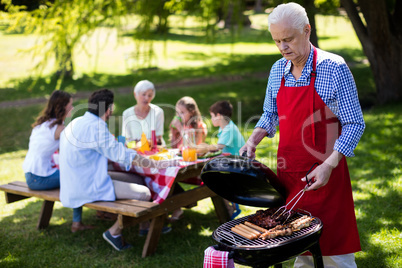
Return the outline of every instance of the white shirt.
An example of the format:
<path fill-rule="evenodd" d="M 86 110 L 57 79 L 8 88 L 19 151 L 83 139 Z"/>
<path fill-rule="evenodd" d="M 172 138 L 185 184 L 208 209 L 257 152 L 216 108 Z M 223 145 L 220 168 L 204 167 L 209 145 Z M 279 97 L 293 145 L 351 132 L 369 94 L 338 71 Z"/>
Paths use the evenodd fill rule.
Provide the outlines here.
<path fill-rule="evenodd" d="M 64 206 L 74 208 L 79 207 L 86 203 L 97 201 L 115 201 L 115 194 L 113 184 L 111 179 L 107 172 L 108 159 L 121 164 L 125 166 L 127 171 L 131 166 L 132 161 L 136 155 L 135 151 L 127 148 L 121 143 L 117 142 L 114 136 L 109 132 L 107 123 L 97 116 L 87 111 L 84 115 L 73 120 L 65 129 L 61 134 L 60 139 L 59 165 L 60 169 L 60 200 Z"/>
<path fill-rule="evenodd" d="M 49 176 L 54 173 L 57 169 L 52 161 L 52 156 L 59 147 L 59 140 L 55 140 L 54 136 L 58 125 L 55 125 L 50 128 L 50 124 L 55 120 L 52 119 L 34 127 L 31 134 L 29 141 L 29 148 L 27 154 L 23 163 L 23 170 L 25 174 L 29 172 L 35 175 L 45 177 Z"/>
<path fill-rule="evenodd" d="M 136 115 L 134 111 L 134 106 L 127 109 L 123 112 L 122 135 L 125 136 L 127 141 L 136 140 L 140 140 L 143 131 L 147 137 L 147 139 L 151 140 L 151 130 L 155 130 L 156 136 L 163 136 L 164 124 L 164 114 L 163 110 L 159 107 L 153 104 L 149 104 L 151 109 L 145 119 L 139 119 Z"/>

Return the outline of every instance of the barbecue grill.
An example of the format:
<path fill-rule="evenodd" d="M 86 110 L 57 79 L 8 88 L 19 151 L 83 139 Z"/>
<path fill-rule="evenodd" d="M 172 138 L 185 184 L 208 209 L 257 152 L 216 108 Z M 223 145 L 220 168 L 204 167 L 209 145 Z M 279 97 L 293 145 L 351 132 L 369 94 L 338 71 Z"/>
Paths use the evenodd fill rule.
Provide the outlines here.
<path fill-rule="evenodd" d="M 213 158 L 206 163 L 201 173 L 201 178 L 208 187 L 217 194 L 232 202 L 250 206 L 270 208 L 268 207 L 278 207 L 284 204 L 283 190 L 278 183 L 278 179 L 275 173 L 260 162 L 239 156 L 225 156 Z M 261 238 L 250 240 L 239 235 L 231 231 L 231 227 L 246 222 L 249 216 L 241 218 L 224 223 L 213 232 L 212 238 L 218 243 L 217 248 L 219 250 L 229 251 L 235 262 L 244 265 L 255 267 L 266 267 L 274 265 L 276 267 L 282 267 L 281 263 L 308 251 L 313 255 L 315 267 L 324 267 L 319 242 L 323 226 L 321 220 L 315 217 L 309 226 L 293 233 L 289 236 L 283 236 L 265 240 Z M 308 212 L 301 210 L 297 210 L 288 222 L 309 214 Z"/>

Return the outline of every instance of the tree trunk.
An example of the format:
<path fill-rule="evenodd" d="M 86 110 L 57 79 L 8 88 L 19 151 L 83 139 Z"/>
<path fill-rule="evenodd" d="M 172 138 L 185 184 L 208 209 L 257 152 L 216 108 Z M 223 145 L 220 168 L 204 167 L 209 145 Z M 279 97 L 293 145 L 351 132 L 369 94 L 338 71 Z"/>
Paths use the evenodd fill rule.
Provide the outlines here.
<path fill-rule="evenodd" d="M 254 8 L 255 13 L 261 13 L 263 12 L 262 1 L 263 0 L 256 0 Z"/>
<path fill-rule="evenodd" d="M 307 15 L 311 26 L 311 30 L 310 41 L 315 47 L 319 47 L 318 44 L 318 39 L 316 29 L 315 14 L 316 16 L 317 11 L 314 4 L 314 0 L 304 0 L 304 6 L 306 10 Z"/>
<path fill-rule="evenodd" d="M 402 85 L 401 81 L 402 73 L 402 20 L 400 19 L 402 15 L 402 5 L 401 1 L 396 0 L 394 9 L 388 9 L 386 1 L 368 0 L 359 0 L 360 10 L 364 17 L 366 24 L 361 20 L 357 7 L 352 0 L 340 0 L 349 17 L 370 63 L 371 68 L 375 81 L 377 92 L 377 99 L 380 104 L 402 100 Z M 388 10 L 394 10 L 392 15 Z"/>
<path fill-rule="evenodd" d="M 249 17 L 243 14 L 244 7 L 242 7 L 242 2 L 237 0 L 235 1 L 230 1 L 228 6 L 228 10 L 224 21 L 224 28 L 230 28 L 234 26 L 244 26 L 249 27 L 251 24 Z"/>

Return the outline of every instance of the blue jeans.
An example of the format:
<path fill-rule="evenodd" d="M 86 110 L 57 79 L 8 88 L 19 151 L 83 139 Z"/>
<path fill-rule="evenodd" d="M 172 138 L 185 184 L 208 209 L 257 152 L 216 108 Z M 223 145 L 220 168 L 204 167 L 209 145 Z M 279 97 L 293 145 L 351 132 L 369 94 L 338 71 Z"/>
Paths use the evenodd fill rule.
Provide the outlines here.
<path fill-rule="evenodd" d="M 38 176 L 29 172 L 25 174 L 26 181 L 29 188 L 33 190 L 46 190 L 55 189 L 60 187 L 60 177 L 59 170 L 56 170 L 54 173 L 49 176 L 46 177 Z"/>
<path fill-rule="evenodd" d="M 45 177 L 35 175 L 29 172 L 25 173 L 26 181 L 28 185 L 29 188 L 33 190 L 48 190 L 53 189 L 60 188 L 60 177 L 59 170 L 56 170 L 52 175 Z M 73 209 L 73 221 L 76 222 L 81 222 L 82 218 L 82 207 L 78 207 Z"/>
<path fill-rule="evenodd" d="M 73 222 L 81 222 L 82 220 L 82 207 L 77 207 L 79 208 L 73 208 Z"/>

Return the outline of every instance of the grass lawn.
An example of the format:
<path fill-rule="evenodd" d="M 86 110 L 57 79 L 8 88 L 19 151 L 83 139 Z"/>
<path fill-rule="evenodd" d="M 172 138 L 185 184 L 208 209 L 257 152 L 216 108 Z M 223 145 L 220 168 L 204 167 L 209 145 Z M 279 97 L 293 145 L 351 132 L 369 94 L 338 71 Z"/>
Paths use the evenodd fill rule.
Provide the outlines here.
<path fill-rule="evenodd" d="M 123 231 L 126 239 L 134 244 L 134 248 L 126 252 L 115 252 L 101 237 L 101 233 L 109 227 L 111 223 L 95 220 L 95 211 L 84 209 L 84 221 L 96 226 L 96 229 L 78 234 L 71 234 L 69 230 L 72 219 L 71 210 L 56 204 L 49 228 L 39 231 L 35 229 L 37 219 L 42 203 L 34 198 L 6 205 L 4 198 L 0 198 L 0 253 L 0 267 L 84 266 L 109 267 L 113 266 L 156 267 L 201 267 L 204 249 L 215 243 L 211 237 L 213 230 L 219 226 L 218 222 L 209 199 L 199 202 L 199 206 L 185 210 L 183 219 L 172 225 L 174 231 L 161 237 L 156 254 L 146 259 L 140 257 L 145 237 L 138 237 L 136 226 Z M 355 152 L 357 157 L 348 159 L 349 163 L 359 231 L 363 250 L 355 255 L 358 267 L 402 267 L 401 221 L 402 161 L 402 150 L 400 142 L 402 127 L 402 104 L 375 108 L 364 113 L 367 128 L 360 143 Z M 0 154 L 0 184 L 15 180 L 24 180 L 21 166 L 26 152 L 24 149 Z M 271 140 L 266 139 L 258 148 L 257 159 L 274 169 L 276 153 L 277 139 Z M 253 213 L 256 208 L 242 206 L 242 217 Z M 203 89 L 191 88 L 194 97 L 204 93 Z M 117 101 L 121 101 L 123 97 L 119 97 Z M 291 267 L 288 262 L 285 267 Z M 26 114 L 30 111 L 27 107 Z"/>
<path fill-rule="evenodd" d="M 140 257 L 145 238 L 137 236 L 138 227 L 124 230 L 125 239 L 134 245 L 134 249 L 124 252 L 117 252 L 102 239 L 101 233 L 110 226 L 110 222 L 96 220 L 95 211 L 84 208 L 84 221 L 97 227 L 93 230 L 71 235 L 72 210 L 56 204 L 49 228 L 39 231 L 35 229 L 41 205 L 40 201 L 33 198 L 6 205 L 4 198 L 0 198 L 0 267 L 183 267 L 202 267 L 203 251 L 209 246 L 215 244 L 210 235 L 219 225 L 210 200 L 203 200 L 194 208 L 185 210 L 183 219 L 173 224 L 173 231 L 161 237 L 156 254 L 144 259 Z M 402 150 L 401 146 L 402 120 L 402 104 L 396 104 L 363 110 L 367 127 L 360 143 L 355 151 L 356 157 L 348 159 L 351 175 L 357 221 L 363 250 L 355 255 L 358 267 L 402 267 L 402 223 L 401 212 L 402 174 Z M 266 34 L 261 30 L 266 22 L 266 15 L 253 16 L 256 27 L 245 35 L 244 40 L 233 47 L 222 39 L 213 46 L 205 44 L 191 29 L 174 28 L 169 38 L 167 56 L 163 56 L 163 50 L 158 50 L 158 59 L 176 63 L 156 71 L 143 71 L 129 73 L 124 66 L 124 61 L 120 60 L 120 65 L 112 62 L 125 53 L 121 43 L 111 49 L 108 43 L 103 49 L 109 53 L 102 54 L 102 62 L 96 70 L 90 68 L 85 57 L 77 68 L 80 73 L 75 80 L 66 81 L 65 88 L 72 92 L 90 90 L 105 86 L 112 88 L 132 85 L 140 79 L 146 78 L 155 82 L 176 81 L 187 78 L 218 76 L 226 74 L 244 74 L 267 70 L 278 57 L 276 49 Z M 165 106 L 165 129 L 173 116 L 172 106 L 182 95 L 189 95 L 196 99 L 203 115 L 208 115 L 208 107 L 218 99 L 230 99 L 235 108 L 233 119 L 241 128 L 247 139 L 261 112 L 267 79 L 249 78 L 238 81 L 220 81 L 212 84 L 178 88 L 174 90 L 158 91 L 153 103 Z M 0 126 L 0 185 L 15 180 L 24 181 L 22 166 L 31 129 L 30 125 L 43 106 L 35 105 L 27 107 L 1 109 Z M 349 62 L 353 63 L 352 70 L 357 83 L 361 100 L 372 104 L 372 95 L 374 91 L 374 82 L 350 23 L 342 18 L 319 18 L 320 47 L 339 53 Z M 38 82 L 38 88 L 27 91 L 26 69 L 8 68 L 3 59 L 7 59 L 9 66 L 29 66 L 29 60 L 10 57 L 9 53 L 31 40 L 32 36 L 0 34 L 0 71 L 0 101 L 42 96 L 50 93 L 54 82 L 51 77 L 45 77 Z M 272 140 L 266 139 L 258 146 L 257 159 L 275 170 L 278 138 Z M 115 99 L 116 107 L 115 117 L 109 123 L 111 131 L 118 135 L 120 127 L 119 117 L 124 109 L 132 105 L 134 100 L 131 94 L 117 94 Z M 241 206 L 243 217 L 252 213 L 258 208 Z M 217 129 L 211 127 L 209 140 Z M 86 101 L 75 101 L 75 107 Z M 292 267 L 288 261 L 283 267 Z M 82 110 L 75 115 L 83 114 Z"/>

